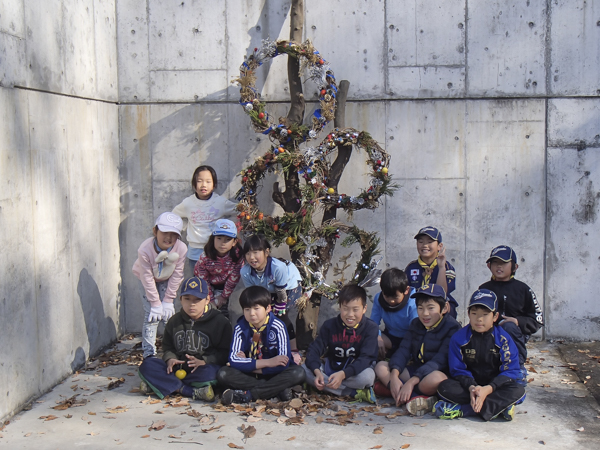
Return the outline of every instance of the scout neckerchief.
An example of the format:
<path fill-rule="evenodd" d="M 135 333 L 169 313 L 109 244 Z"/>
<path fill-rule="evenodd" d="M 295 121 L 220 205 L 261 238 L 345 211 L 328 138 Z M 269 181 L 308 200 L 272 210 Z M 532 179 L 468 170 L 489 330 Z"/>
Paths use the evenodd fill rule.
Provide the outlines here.
<path fill-rule="evenodd" d="M 342 323 L 344 327 L 343 334 L 344 338 L 346 335 L 346 330 L 351 331 L 353 331 L 353 335 L 356 336 L 356 330 L 358 327 L 360 323 L 360 322 L 353 326 L 351 326 L 347 325 L 342 319 Z"/>
<path fill-rule="evenodd" d="M 422 260 L 420 256 L 418 258 L 418 264 L 423 268 L 424 272 L 423 280 L 421 286 L 426 286 L 424 285 L 430 284 L 430 279 L 434 269 L 437 267 L 437 259 L 436 257 L 430 265 L 429 265 Z"/>
<path fill-rule="evenodd" d="M 267 315 L 264 324 L 257 329 L 249 322 L 250 327 L 253 332 L 251 347 L 250 352 L 250 358 L 255 359 L 260 359 L 259 350 L 259 345 L 261 338 L 261 334 L 266 328 L 268 324 L 270 315 Z"/>
<path fill-rule="evenodd" d="M 158 254 L 159 254 L 163 251 L 158 245 L 156 237 L 154 240 L 154 248 L 157 253 Z M 160 276 L 162 272 L 163 266 L 163 261 L 162 261 L 158 263 L 158 276 Z M 165 251 L 170 252 L 174 246 L 171 246 Z"/>
<path fill-rule="evenodd" d="M 424 341 L 419 349 L 418 358 L 421 363 L 425 363 L 424 358 Z M 437 327 L 441 322 L 443 320 L 444 316 L 442 314 L 442 316 L 434 325 L 430 327 L 426 327 L 427 332 L 431 331 Z"/>

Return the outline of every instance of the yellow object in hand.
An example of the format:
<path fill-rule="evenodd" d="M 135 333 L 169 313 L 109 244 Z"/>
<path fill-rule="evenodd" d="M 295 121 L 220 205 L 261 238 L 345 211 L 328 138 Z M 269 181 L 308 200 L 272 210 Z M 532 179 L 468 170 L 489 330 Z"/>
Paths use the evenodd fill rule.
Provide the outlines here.
<path fill-rule="evenodd" d="M 182 380 L 187 376 L 187 372 L 185 370 L 181 369 L 180 369 L 175 372 L 175 376 L 179 379 Z"/>

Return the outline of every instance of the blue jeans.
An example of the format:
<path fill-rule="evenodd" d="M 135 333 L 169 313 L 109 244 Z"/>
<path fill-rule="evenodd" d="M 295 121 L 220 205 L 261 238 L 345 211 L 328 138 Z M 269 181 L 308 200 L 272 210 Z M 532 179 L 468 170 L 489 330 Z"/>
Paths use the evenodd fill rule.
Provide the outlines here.
<path fill-rule="evenodd" d="M 139 290 L 144 310 L 144 319 L 142 327 L 142 343 L 143 357 L 145 358 L 156 355 L 156 344 L 155 346 L 157 332 L 159 321 L 153 322 L 148 322 L 148 318 L 151 310 L 151 304 L 147 298 L 145 289 L 140 280 L 139 285 Z M 158 292 L 160 300 L 163 301 L 168 285 L 168 280 L 156 282 L 156 288 Z"/>

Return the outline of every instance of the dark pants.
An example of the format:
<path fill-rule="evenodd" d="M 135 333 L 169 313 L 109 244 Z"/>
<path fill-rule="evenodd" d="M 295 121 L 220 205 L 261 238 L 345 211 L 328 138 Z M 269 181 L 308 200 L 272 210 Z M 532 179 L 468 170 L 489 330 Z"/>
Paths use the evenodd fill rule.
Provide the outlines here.
<path fill-rule="evenodd" d="M 269 399 L 275 397 L 284 390 L 293 386 L 298 385 L 303 383 L 305 379 L 305 370 L 300 366 L 292 365 L 287 368 L 278 374 L 272 375 L 266 375 L 250 373 L 246 373 L 231 367 L 227 366 L 222 367 L 218 372 L 217 377 L 219 384 L 234 389 L 245 390 L 249 390 L 254 400 L 261 399 Z"/>
<path fill-rule="evenodd" d="M 286 293 L 289 307 L 294 305 L 297 300 L 301 297 L 302 293 L 302 288 L 300 284 L 295 288 L 290 290 L 286 290 Z M 288 315 L 289 308 L 283 316 L 276 316 L 283 321 L 285 325 L 288 332 L 289 338 L 291 340 L 296 338 L 294 327 Z M 276 294 L 271 294 L 271 302 L 273 306 L 278 302 L 278 298 Z"/>
<path fill-rule="evenodd" d="M 514 342 L 519 352 L 519 362 L 522 367 L 527 359 L 527 352 L 526 343 L 528 342 L 530 335 L 524 335 L 519 327 L 515 324 L 511 322 L 505 321 L 500 326 L 510 335 Z"/>
<path fill-rule="evenodd" d="M 180 389 L 184 385 L 193 386 L 196 384 L 204 385 L 211 381 L 215 381 L 217 377 L 217 373 L 220 368 L 218 365 L 210 364 L 198 367 L 194 372 L 188 372 L 187 376 L 182 380 L 178 379 L 174 373 L 167 374 L 167 364 L 161 358 L 145 358 L 139 369 L 140 378 L 146 382 L 149 386 L 161 399 Z"/>
<path fill-rule="evenodd" d="M 488 396 L 484 401 L 479 415 L 486 421 L 490 420 L 512 405 L 518 403 L 525 393 L 524 387 L 513 381 L 502 385 L 495 391 Z M 441 382 L 438 388 L 438 396 L 444 400 L 461 405 L 469 405 L 471 401 L 469 391 L 463 387 L 459 382 L 453 379 L 448 379 Z"/>

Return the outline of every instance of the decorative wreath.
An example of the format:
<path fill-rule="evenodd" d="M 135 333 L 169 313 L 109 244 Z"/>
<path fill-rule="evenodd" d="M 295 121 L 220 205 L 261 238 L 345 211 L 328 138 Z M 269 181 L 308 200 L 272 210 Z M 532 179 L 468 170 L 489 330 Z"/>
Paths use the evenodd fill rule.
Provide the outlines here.
<path fill-rule="evenodd" d="M 305 290 L 318 292 L 331 297 L 340 288 L 327 286 L 322 277 L 324 269 L 315 257 L 309 257 L 316 245 L 326 245 L 328 239 L 340 237 L 340 231 L 349 235 L 341 244 L 348 247 L 356 242 L 360 243 L 362 252 L 353 281 L 360 282 L 370 273 L 375 273 L 372 258 L 377 252 L 378 239 L 375 234 L 335 222 L 315 228 L 312 217 L 318 208 L 340 208 L 349 213 L 362 209 L 376 209 L 382 195 L 392 195 L 397 186 L 392 183 L 388 170 L 391 156 L 366 132 L 360 132 L 353 128 L 335 129 L 318 146 L 299 148 L 300 144 L 314 139 L 326 124 L 334 118 L 337 88 L 333 71 L 308 40 L 303 44 L 287 41 L 277 41 L 263 40 L 261 48 L 256 48 L 240 67 L 240 78 L 236 80 L 240 87 L 240 103 L 249 116 L 256 131 L 268 135 L 272 143 L 271 149 L 251 165 L 240 172 L 242 186 L 236 195 L 242 231 L 264 234 L 275 247 L 285 242 L 294 251 L 305 252 L 302 260 L 305 271 Z M 254 71 L 268 59 L 284 53 L 299 59 L 301 75 L 308 68 L 310 78 L 318 82 L 320 107 L 313 113 L 310 126 L 299 124 L 287 124 L 283 118 L 275 124 L 255 86 L 256 78 Z M 285 175 L 295 172 L 306 181 L 301 187 L 298 200 L 300 204 L 297 212 L 287 212 L 280 216 L 271 216 L 261 212 L 256 200 L 261 181 L 267 173 L 275 172 L 279 167 Z M 370 185 L 355 196 L 337 192 L 335 188 L 328 186 L 328 178 L 331 166 L 328 156 L 335 150 L 341 151 L 350 150 L 354 146 L 367 152 L 367 164 L 371 176 Z"/>

